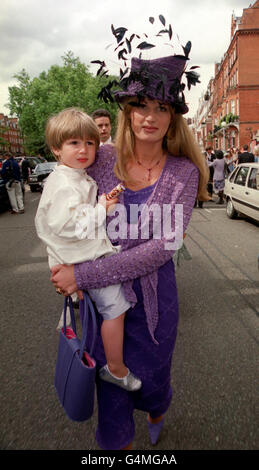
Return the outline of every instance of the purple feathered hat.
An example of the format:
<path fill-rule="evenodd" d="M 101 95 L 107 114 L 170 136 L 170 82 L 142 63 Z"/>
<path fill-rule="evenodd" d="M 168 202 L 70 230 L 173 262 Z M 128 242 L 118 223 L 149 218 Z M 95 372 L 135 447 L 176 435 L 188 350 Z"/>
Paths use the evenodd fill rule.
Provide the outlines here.
<path fill-rule="evenodd" d="M 151 60 L 144 60 L 136 58 L 132 58 L 131 63 L 131 70 L 129 76 L 125 80 L 120 83 L 121 90 L 114 91 L 114 97 L 117 102 L 121 102 L 126 97 L 141 97 L 145 96 L 171 104 L 175 108 L 175 112 L 184 114 L 188 112 L 188 108 L 185 102 L 182 91 L 181 80 L 184 70 L 187 58 L 183 58 L 172 56 L 165 57 Z"/>
<path fill-rule="evenodd" d="M 131 60 L 131 68 L 127 67 L 128 54 L 132 52 L 132 42 L 134 38 L 141 38 L 137 35 L 133 34 L 128 38 L 124 37 L 127 29 L 121 27 L 116 29 L 112 26 L 112 32 L 117 41 L 118 59 L 123 60 L 125 69 L 120 68 L 120 80 L 111 80 L 102 89 L 98 96 L 106 102 L 112 102 L 116 101 L 119 105 L 126 97 L 136 97 L 140 99 L 146 96 L 147 97 L 168 103 L 172 105 L 176 113 L 184 114 L 188 112 L 188 107 L 185 102 L 185 98 L 184 93 L 185 85 L 182 81 L 184 74 L 187 80 L 188 90 L 199 81 L 199 75 L 193 71 L 196 67 L 191 67 L 189 71 L 186 71 L 186 63 L 189 59 L 189 55 L 191 48 L 191 43 L 189 40 L 185 47 L 182 46 L 185 55 L 172 55 L 155 59 L 147 60 L 141 59 L 141 53 L 139 58 L 133 57 Z M 104 61 L 95 60 L 91 62 L 101 65 L 96 75 L 108 77 L 108 72 Z M 138 44 L 137 48 L 141 50 L 154 48 L 156 46 L 145 41 Z M 160 31 L 157 35 L 168 34 L 170 41 L 172 37 L 172 29 L 170 24 L 169 27 Z M 159 19 L 165 28 L 166 22 L 163 16 L 160 14 Z M 149 21 L 153 24 L 155 18 L 149 18 Z"/>

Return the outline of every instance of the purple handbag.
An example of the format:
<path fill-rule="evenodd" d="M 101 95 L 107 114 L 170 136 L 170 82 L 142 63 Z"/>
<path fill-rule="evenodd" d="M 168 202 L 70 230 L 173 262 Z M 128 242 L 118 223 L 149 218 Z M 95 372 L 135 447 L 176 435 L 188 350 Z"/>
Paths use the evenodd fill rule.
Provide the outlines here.
<path fill-rule="evenodd" d="M 96 362 L 92 357 L 92 353 L 94 348 L 96 335 L 96 318 L 93 305 L 88 295 L 84 292 L 84 299 L 80 301 L 80 313 L 82 324 L 82 337 L 80 341 L 77 335 L 75 318 L 71 296 L 65 297 L 64 310 L 64 325 L 60 333 L 58 352 L 55 375 L 55 386 L 59 400 L 69 418 L 75 421 L 83 421 L 88 419 L 93 415 L 96 369 Z M 91 320 L 93 331 L 92 343 L 88 354 L 85 348 L 90 320 Z M 66 326 L 66 312 L 68 304 L 70 311 L 72 328 Z"/>

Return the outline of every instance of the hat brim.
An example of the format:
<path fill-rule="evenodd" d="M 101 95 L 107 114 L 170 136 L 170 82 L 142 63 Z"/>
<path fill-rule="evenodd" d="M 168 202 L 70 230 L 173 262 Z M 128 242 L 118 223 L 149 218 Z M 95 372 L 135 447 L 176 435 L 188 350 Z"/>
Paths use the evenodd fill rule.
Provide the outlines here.
<path fill-rule="evenodd" d="M 125 91 L 115 91 L 114 93 L 114 97 L 116 101 L 116 102 L 121 103 L 127 98 L 140 97 L 148 97 L 149 99 L 156 100 L 160 100 L 165 103 L 170 104 L 174 109 L 177 115 L 178 114 L 184 114 L 188 113 L 189 109 L 185 102 L 183 103 L 177 103 L 171 100 L 164 100 L 156 96 L 152 96 L 151 94 L 144 94 L 133 92 L 132 93 Z"/>

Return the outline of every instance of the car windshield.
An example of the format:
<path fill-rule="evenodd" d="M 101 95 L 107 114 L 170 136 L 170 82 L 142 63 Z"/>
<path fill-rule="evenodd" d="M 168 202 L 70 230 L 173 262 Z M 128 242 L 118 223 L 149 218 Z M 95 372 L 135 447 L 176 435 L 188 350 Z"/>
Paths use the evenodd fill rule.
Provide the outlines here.
<path fill-rule="evenodd" d="M 41 163 L 36 165 L 35 171 L 41 171 L 50 170 L 54 169 L 57 164 L 57 162 L 44 162 L 46 163 Z"/>

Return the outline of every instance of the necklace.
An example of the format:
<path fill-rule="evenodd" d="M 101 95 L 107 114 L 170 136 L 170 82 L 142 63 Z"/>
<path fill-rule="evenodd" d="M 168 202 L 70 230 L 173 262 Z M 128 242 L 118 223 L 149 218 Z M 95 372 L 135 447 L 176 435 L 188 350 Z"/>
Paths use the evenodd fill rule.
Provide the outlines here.
<path fill-rule="evenodd" d="M 137 159 L 137 163 L 141 166 L 147 171 L 148 171 L 148 178 L 147 178 L 149 182 L 151 179 L 151 172 L 161 161 L 161 159 L 159 159 L 154 165 L 149 168 L 147 168 L 138 160 Z"/>

